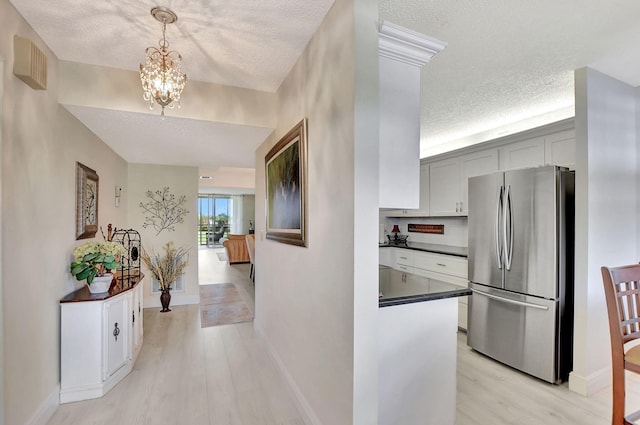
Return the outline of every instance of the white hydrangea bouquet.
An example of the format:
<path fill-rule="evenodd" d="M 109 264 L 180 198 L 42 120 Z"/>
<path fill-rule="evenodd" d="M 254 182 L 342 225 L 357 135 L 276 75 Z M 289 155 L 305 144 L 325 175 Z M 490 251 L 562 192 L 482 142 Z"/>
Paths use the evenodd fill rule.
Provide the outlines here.
<path fill-rule="evenodd" d="M 121 266 L 117 260 L 127 252 L 123 245 L 115 242 L 106 242 L 88 241 L 74 249 L 73 254 L 75 261 L 71 263 L 70 272 L 78 281 L 87 280 L 87 284 L 91 284 L 96 276 L 102 276 Z"/>

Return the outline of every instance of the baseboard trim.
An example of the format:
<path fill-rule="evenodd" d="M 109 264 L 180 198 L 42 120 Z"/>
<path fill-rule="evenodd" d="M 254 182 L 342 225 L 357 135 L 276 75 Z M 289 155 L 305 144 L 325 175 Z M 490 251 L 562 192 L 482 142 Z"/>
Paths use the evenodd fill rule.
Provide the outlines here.
<path fill-rule="evenodd" d="M 267 348 L 269 354 L 285 381 L 288 390 L 293 399 L 295 405 L 303 417 L 304 423 L 308 425 L 322 425 L 322 424 L 293 378 L 289 373 L 277 352 L 267 339 L 259 327 L 253 327 Z"/>
<path fill-rule="evenodd" d="M 569 388 L 570 390 L 586 397 L 588 397 L 606 388 L 611 385 L 611 368 L 603 368 L 587 376 L 581 375 L 573 371 L 569 375 Z"/>
<path fill-rule="evenodd" d="M 172 294 L 170 306 L 188 305 L 199 304 L 200 302 L 200 295 L 186 295 Z M 144 298 L 144 308 L 160 308 L 161 306 L 159 295 Z"/>
<path fill-rule="evenodd" d="M 46 398 L 25 424 L 26 425 L 46 425 L 53 415 L 57 409 L 60 403 L 59 402 L 60 388 L 58 384 L 54 389 Z"/>
<path fill-rule="evenodd" d="M 98 383 L 69 388 L 66 388 L 60 391 L 60 404 L 87 400 L 99 398 L 104 396 L 128 375 L 133 369 L 136 358 L 135 357 L 118 370 L 105 381 Z"/>

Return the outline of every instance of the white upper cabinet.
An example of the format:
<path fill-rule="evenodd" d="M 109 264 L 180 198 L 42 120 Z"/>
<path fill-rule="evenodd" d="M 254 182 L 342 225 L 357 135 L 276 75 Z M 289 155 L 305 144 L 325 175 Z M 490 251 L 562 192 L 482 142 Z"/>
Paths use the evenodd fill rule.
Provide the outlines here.
<path fill-rule="evenodd" d="M 500 169 L 505 170 L 527 168 L 540 166 L 545 164 L 545 149 L 543 136 L 531 139 L 506 145 L 500 148 Z"/>
<path fill-rule="evenodd" d="M 419 206 L 382 212 L 386 217 L 419 216 L 466 216 L 468 212 L 468 178 L 476 176 L 490 174 L 497 171 L 553 165 L 575 168 L 575 131 L 573 127 L 573 120 L 564 120 L 559 122 L 518 134 L 489 142 L 483 148 L 474 147 L 428 159 L 420 167 L 419 190 Z"/>
<path fill-rule="evenodd" d="M 422 216 L 429 215 L 430 210 L 429 187 L 430 176 L 429 175 L 429 163 L 423 163 L 420 167 L 420 206 L 417 215 Z"/>
<path fill-rule="evenodd" d="M 430 163 L 430 192 L 430 216 L 463 216 L 468 214 L 468 177 L 489 174 L 498 170 L 498 153 L 496 149 L 483 150 L 456 157 Z"/>
<path fill-rule="evenodd" d="M 430 164 L 430 188 L 429 192 L 430 198 L 430 215 L 434 216 L 443 215 L 458 215 L 459 203 L 461 199 L 461 191 L 460 158 L 452 158 L 435 162 Z"/>
<path fill-rule="evenodd" d="M 466 216 L 468 213 L 468 179 L 472 177 L 489 174 L 499 170 L 498 151 L 495 149 L 489 149 L 487 150 L 481 151 L 468 154 L 461 157 L 461 194 L 462 192 L 461 204 L 459 208 L 461 214 Z"/>
<path fill-rule="evenodd" d="M 545 165 L 557 165 L 575 169 L 575 129 L 570 129 L 538 137 L 534 137 L 530 139 L 505 145 L 500 148 L 500 169 L 505 170 L 534 167 Z"/>
<path fill-rule="evenodd" d="M 563 131 L 545 137 L 545 164 L 550 165 L 557 165 L 567 167 L 571 169 L 575 169 L 575 129 Z"/>
<path fill-rule="evenodd" d="M 379 33 L 379 208 L 416 209 L 420 207 L 420 70 L 431 58 L 445 47 L 444 43 L 387 22 L 381 22 Z"/>
<path fill-rule="evenodd" d="M 424 217 L 430 215 L 429 200 L 429 164 L 424 163 L 420 165 L 420 173 L 419 186 L 420 200 L 418 209 L 387 210 L 382 210 L 382 214 L 387 217 Z"/>

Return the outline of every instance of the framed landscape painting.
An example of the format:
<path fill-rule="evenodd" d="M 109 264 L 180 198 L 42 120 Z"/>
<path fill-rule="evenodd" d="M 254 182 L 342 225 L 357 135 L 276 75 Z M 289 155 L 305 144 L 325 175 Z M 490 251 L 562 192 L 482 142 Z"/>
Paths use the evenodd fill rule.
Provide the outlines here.
<path fill-rule="evenodd" d="M 279 242 L 302 246 L 306 246 L 306 195 L 307 141 L 307 122 L 305 118 L 284 136 L 269 152 L 265 158 L 266 180 L 266 219 L 267 227 L 266 237 Z"/>
<path fill-rule="evenodd" d="M 98 189 L 99 179 L 97 173 L 93 170 L 78 162 L 76 164 L 76 240 L 94 237 L 98 227 Z"/>

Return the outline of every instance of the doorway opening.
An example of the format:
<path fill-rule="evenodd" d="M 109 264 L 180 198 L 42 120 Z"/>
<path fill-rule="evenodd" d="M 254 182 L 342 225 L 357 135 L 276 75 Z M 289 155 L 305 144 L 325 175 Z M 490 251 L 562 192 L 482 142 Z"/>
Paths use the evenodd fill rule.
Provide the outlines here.
<path fill-rule="evenodd" d="M 232 197 L 228 195 L 210 194 L 199 194 L 198 199 L 198 244 L 201 246 L 205 245 L 210 247 L 217 246 L 221 246 L 221 239 L 230 233 L 233 219 L 233 201 Z"/>

